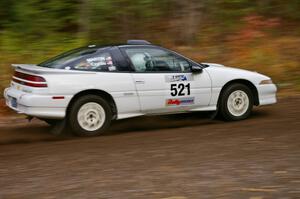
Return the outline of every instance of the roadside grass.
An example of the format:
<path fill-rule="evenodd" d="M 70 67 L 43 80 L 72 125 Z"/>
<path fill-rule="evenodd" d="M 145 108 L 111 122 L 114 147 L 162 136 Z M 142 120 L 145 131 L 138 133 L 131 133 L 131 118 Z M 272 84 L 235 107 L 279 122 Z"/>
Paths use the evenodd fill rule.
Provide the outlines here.
<path fill-rule="evenodd" d="M 212 38 L 206 38 L 205 42 L 200 39 L 198 43 L 192 46 L 167 46 L 172 49 L 181 53 L 197 61 L 202 62 L 220 63 L 229 66 L 236 67 L 259 72 L 271 77 L 281 90 L 286 90 L 290 92 L 300 92 L 300 38 L 295 36 L 287 36 L 273 37 L 269 36 L 267 37 L 257 38 L 251 41 L 247 41 L 234 39 L 235 40 L 228 39 L 221 43 L 216 41 Z M 38 41 L 26 44 L 26 46 L 22 46 L 16 47 L 13 41 L 6 38 L 6 40 L 2 38 L 3 44 L 0 49 L 0 92 L 3 93 L 4 88 L 8 87 L 12 74 L 11 64 L 16 63 L 21 63 L 36 64 L 56 55 L 71 49 L 81 46 L 88 42 L 83 40 L 73 39 L 64 39 L 56 40 L 52 39 L 42 43 Z"/>

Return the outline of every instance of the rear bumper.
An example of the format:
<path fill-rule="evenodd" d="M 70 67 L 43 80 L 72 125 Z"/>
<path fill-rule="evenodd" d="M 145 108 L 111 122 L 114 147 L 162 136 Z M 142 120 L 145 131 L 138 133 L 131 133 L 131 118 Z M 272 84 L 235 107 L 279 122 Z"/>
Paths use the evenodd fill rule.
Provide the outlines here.
<path fill-rule="evenodd" d="M 6 105 L 17 112 L 23 114 L 30 116 L 41 118 L 56 119 L 61 119 L 65 117 L 66 112 L 66 108 L 72 96 L 65 96 L 64 94 L 64 99 L 52 99 L 53 95 L 32 94 L 21 91 L 11 87 L 4 89 L 4 96 L 6 101 Z M 11 103 L 13 98 L 17 103 Z"/>
<path fill-rule="evenodd" d="M 264 85 L 259 85 L 257 86 L 259 102 L 259 105 L 264 105 L 273 104 L 277 102 L 276 96 L 277 88 L 275 84 L 266 84 Z"/>

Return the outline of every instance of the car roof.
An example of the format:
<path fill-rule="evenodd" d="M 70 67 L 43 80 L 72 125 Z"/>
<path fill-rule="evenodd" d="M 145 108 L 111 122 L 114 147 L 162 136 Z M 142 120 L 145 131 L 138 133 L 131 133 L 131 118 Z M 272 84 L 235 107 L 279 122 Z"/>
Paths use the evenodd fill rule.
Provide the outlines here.
<path fill-rule="evenodd" d="M 91 44 L 86 47 L 93 48 L 98 48 L 113 47 L 118 46 L 116 47 L 125 46 L 156 46 L 154 45 L 149 42 L 145 40 L 128 40 L 127 43 L 120 43 L 104 44 Z"/>

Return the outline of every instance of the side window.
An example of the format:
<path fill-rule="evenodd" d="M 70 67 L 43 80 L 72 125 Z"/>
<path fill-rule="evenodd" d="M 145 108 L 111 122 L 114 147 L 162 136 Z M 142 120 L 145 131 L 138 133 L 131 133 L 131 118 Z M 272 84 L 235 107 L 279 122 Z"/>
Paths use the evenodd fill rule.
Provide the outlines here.
<path fill-rule="evenodd" d="M 72 65 L 72 69 L 77 70 L 100 71 L 106 71 L 104 72 L 111 71 L 116 71 L 117 69 L 114 65 L 112 57 L 110 53 L 106 52 L 101 52 L 103 53 L 98 53 L 91 55 L 86 56 L 75 62 L 73 66 Z"/>
<path fill-rule="evenodd" d="M 155 48 L 127 48 L 129 49 L 125 49 L 126 55 L 127 54 L 131 61 L 134 67 L 136 72 L 189 72 L 190 70 L 190 65 L 188 61 L 170 52 L 161 49 Z"/>

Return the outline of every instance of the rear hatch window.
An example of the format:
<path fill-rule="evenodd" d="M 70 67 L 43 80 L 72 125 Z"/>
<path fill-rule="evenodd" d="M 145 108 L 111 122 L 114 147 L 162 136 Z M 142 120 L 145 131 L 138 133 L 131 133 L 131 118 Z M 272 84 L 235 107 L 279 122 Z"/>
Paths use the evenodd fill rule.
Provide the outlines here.
<path fill-rule="evenodd" d="M 50 68 L 63 69 L 74 64 L 74 63 L 83 58 L 88 56 L 89 57 L 96 53 L 96 52 L 106 48 L 99 48 L 101 49 L 94 47 L 81 47 L 83 48 L 78 48 L 64 53 L 50 59 L 46 61 L 39 64 L 38 65 L 38 66 Z"/>

